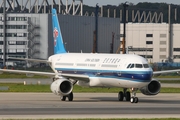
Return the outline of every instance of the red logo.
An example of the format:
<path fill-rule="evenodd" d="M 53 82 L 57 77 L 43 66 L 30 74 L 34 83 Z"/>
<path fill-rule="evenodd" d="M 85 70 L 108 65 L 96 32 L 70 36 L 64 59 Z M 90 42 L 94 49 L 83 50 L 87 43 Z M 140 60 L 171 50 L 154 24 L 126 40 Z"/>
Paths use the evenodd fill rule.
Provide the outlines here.
<path fill-rule="evenodd" d="M 58 36 L 58 31 L 55 27 L 53 32 L 54 42 L 54 46 L 56 46 L 56 40 Z"/>

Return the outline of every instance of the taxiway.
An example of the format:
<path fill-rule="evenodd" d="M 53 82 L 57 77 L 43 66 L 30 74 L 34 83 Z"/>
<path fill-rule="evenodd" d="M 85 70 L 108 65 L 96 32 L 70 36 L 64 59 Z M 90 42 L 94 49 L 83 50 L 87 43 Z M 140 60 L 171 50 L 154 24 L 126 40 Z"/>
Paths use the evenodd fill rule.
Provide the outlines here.
<path fill-rule="evenodd" d="M 122 102 L 117 101 L 117 93 L 74 93 L 74 101 L 71 102 L 67 101 L 60 101 L 59 97 L 54 95 L 51 93 L 0 93 L 0 119 L 8 119 L 17 118 L 21 119 L 25 118 L 34 119 L 57 118 L 165 118 L 180 118 L 180 94 L 163 94 L 161 93 L 156 96 L 146 96 L 139 93 L 137 95 L 139 98 L 139 103 L 136 104 L 124 101 Z"/>

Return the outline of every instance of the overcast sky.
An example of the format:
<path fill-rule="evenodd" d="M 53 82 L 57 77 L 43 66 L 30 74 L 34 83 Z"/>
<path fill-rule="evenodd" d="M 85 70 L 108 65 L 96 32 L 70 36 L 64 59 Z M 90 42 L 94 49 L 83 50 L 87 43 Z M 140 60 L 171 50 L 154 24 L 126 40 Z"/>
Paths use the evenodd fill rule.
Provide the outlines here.
<path fill-rule="evenodd" d="M 140 2 L 150 2 L 155 3 L 156 2 L 160 3 L 164 2 L 162 3 L 175 4 L 180 5 L 180 0 L 128 0 L 130 1 L 126 0 L 83 0 L 83 2 L 85 5 L 94 6 L 98 3 L 99 6 L 110 4 L 111 5 L 120 5 L 118 4 L 123 3 L 127 1 L 132 3 L 136 4 Z M 70 1 L 72 0 L 68 0 Z"/>

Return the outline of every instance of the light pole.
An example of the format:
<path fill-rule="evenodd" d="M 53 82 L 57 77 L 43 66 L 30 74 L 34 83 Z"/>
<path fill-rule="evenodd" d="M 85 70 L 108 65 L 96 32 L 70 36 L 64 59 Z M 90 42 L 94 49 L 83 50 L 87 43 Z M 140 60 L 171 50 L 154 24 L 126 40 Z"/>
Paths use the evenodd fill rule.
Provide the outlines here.
<path fill-rule="evenodd" d="M 4 22 L 3 25 L 3 64 L 5 67 L 6 63 L 6 0 L 4 0 L 3 14 L 3 19 L 4 17 L 3 22 Z"/>
<path fill-rule="evenodd" d="M 124 7 L 123 12 L 123 24 L 124 24 L 123 28 L 124 26 L 123 31 L 123 38 L 122 42 L 123 46 L 123 54 L 126 54 L 126 38 L 125 40 L 126 36 L 126 21 L 127 23 L 126 18 L 126 8 L 130 5 L 127 5 L 127 0 L 123 5 L 123 9 Z"/>

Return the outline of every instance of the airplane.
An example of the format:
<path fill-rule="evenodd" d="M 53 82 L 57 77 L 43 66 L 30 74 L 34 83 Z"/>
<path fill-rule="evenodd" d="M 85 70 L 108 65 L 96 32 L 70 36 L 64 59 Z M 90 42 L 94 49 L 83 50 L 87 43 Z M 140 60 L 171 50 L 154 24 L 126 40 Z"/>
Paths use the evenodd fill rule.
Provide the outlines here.
<path fill-rule="evenodd" d="M 61 101 L 65 101 L 67 97 L 69 101 L 73 101 L 74 96 L 73 95 L 73 86 L 76 84 L 81 86 L 94 87 L 110 88 L 114 87 L 119 88 L 123 88 L 123 91 L 118 92 L 118 101 L 122 101 L 124 100 L 129 101 L 132 103 L 138 103 L 138 98 L 136 95 L 137 90 L 140 90 L 142 94 L 147 95 L 157 95 L 160 91 L 161 87 L 161 83 L 157 80 L 153 78 L 153 75 L 158 74 L 174 72 L 179 72 L 180 69 L 172 70 L 161 71 L 157 71 L 153 72 L 152 68 L 151 68 L 146 59 L 138 55 L 132 54 L 112 54 L 90 53 L 68 53 L 65 49 L 57 16 L 56 9 L 52 9 L 52 16 L 54 48 L 54 55 L 50 56 L 47 60 L 43 60 L 23 58 L 14 58 L 12 59 L 25 60 L 39 62 L 44 63 L 48 63 L 54 72 L 48 72 L 30 71 L 20 70 L 0 69 L 0 72 L 23 73 L 27 75 L 37 74 L 40 75 L 53 76 L 53 81 L 50 86 L 51 91 L 56 95 L 60 96 Z"/>

